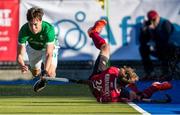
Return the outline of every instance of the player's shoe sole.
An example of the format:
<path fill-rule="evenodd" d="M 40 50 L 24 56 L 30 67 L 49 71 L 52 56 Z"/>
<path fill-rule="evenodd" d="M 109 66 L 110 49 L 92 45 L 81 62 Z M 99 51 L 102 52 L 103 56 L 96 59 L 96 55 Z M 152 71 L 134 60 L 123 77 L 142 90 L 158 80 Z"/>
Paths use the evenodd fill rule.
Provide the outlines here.
<path fill-rule="evenodd" d="M 92 33 L 97 32 L 95 33 L 100 33 L 104 27 L 107 23 L 108 22 L 104 19 L 103 19 L 96 21 L 94 26 L 89 28 L 88 31 L 89 37 Z"/>

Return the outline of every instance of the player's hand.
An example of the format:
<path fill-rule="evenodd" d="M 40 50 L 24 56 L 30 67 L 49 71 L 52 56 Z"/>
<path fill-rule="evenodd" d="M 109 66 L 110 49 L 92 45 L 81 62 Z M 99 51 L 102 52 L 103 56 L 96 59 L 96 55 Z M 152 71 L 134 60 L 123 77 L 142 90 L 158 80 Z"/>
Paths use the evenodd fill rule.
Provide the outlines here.
<path fill-rule="evenodd" d="M 23 65 L 22 67 L 21 65 L 21 72 L 23 73 L 27 73 L 28 71 L 28 66 L 27 65 Z"/>
<path fill-rule="evenodd" d="M 153 24 L 152 24 L 150 25 L 149 26 L 150 29 L 155 29 L 157 27 Z"/>

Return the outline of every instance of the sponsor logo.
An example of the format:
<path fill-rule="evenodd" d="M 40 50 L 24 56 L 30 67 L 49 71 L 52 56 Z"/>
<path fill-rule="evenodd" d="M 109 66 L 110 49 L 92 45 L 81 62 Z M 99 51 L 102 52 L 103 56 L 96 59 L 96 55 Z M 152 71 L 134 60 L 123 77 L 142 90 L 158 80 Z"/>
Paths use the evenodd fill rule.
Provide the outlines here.
<path fill-rule="evenodd" d="M 11 26 L 12 22 L 12 18 L 10 17 L 11 13 L 11 9 L 0 9 L 0 26 L 9 27 Z"/>

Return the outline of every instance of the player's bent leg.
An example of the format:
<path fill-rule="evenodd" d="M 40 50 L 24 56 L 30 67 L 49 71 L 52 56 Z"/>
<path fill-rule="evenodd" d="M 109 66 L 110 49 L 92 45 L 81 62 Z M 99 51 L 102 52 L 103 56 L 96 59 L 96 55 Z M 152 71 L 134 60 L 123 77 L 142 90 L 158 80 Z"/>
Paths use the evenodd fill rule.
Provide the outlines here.
<path fill-rule="evenodd" d="M 108 58 L 109 60 L 110 54 L 110 49 L 109 45 L 105 43 L 105 44 L 102 45 L 100 49 L 100 55 L 102 55 Z"/>
<path fill-rule="evenodd" d="M 89 36 L 91 37 L 96 47 L 96 48 L 100 49 L 103 44 L 106 44 L 106 42 L 99 34 L 104 27 L 107 23 L 105 20 L 98 20 L 93 27 L 91 27 L 88 31 Z"/>
<path fill-rule="evenodd" d="M 172 88 L 172 84 L 168 82 L 161 82 L 163 83 L 158 82 L 154 82 L 153 84 L 152 82 L 152 85 L 144 90 L 141 94 L 142 97 L 149 98 L 156 92 L 160 90 L 164 90 L 171 89 Z"/>
<path fill-rule="evenodd" d="M 161 82 L 163 83 L 157 82 L 152 83 L 152 86 L 156 87 L 158 90 L 164 90 L 171 89 L 172 88 L 172 84 L 166 81 L 167 82 Z"/>
<path fill-rule="evenodd" d="M 106 41 L 100 36 L 98 35 L 100 34 L 95 33 L 94 32 L 91 36 L 92 39 L 94 44 L 97 49 L 100 49 L 103 44 L 106 44 Z"/>

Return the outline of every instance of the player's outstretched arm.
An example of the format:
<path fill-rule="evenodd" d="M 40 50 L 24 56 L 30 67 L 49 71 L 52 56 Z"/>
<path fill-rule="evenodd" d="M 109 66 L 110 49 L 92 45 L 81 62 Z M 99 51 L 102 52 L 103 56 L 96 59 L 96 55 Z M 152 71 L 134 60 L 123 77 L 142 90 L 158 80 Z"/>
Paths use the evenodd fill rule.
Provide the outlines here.
<path fill-rule="evenodd" d="M 18 45 L 17 56 L 17 62 L 19 63 L 21 70 L 22 73 L 26 73 L 28 71 L 28 67 L 29 66 L 25 65 L 24 59 L 23 59 L 25 51 L 26 51 L 25 46 L 26 45 Z"/>

